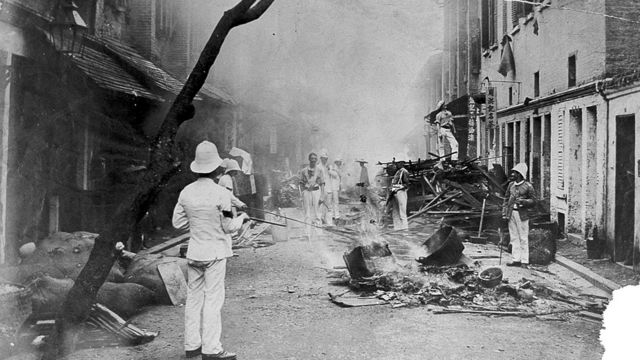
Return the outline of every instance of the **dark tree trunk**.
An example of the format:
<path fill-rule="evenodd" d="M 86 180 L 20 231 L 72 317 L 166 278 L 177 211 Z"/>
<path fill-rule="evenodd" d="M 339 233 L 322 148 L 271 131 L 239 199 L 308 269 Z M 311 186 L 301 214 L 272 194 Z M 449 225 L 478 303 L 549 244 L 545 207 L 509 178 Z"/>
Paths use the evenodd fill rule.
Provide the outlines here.
<path fill-rule="evenodd" d="M 274 0 L 241 0 L 238 4 L 224 13 L 214 30 L 184 86 L 175 99 L 165 118 L 157 136 L 152 145 L 152 151 L 147 170 L 141 177 L 135 193 L 130 202 L 126 203 L 118 209 L 108 230 L 97 238 L 87 263 L 77 278 L 57 316 L 55 330 L 48 340 L 43 359 L 48 360 L 58 359 L 68 352 L 70 334 L 88 315 L 91 306 L 94 302 L 98 291 L 104 282 L 118 255 L 117 242 L 125 243 L 134 232 L 137 224 L 147 212 L 161 190 L 178 170 L 178 163 L 174 155 L 174 139 L 180 124 L 194 116 L 192 101 L 205 82 L 226 37 L 232 28 L 256 20 L 267 10 Z"/>

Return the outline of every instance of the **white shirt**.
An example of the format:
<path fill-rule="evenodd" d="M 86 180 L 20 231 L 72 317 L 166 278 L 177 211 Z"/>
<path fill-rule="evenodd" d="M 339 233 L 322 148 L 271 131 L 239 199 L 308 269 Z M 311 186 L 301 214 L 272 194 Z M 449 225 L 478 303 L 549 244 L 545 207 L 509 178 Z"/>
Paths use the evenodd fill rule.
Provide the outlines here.
<path fill-rule="evenodd" d="M 338 167 L 335 165 L 329 165 L 328 168 L 328 173 L 327 192 L 339 191 L 340 190 L 341 178 Z"/>
<path fill-rule="evenodd" d="M 219 185 L 229 190 L 229 191 L 231 195 L 231 201 L 232 205 L 238 208 L 242 208 L 246 205 L 233 194 L 234 187 L 233 182 L 233 180 L 231 176 L 227 174 L 225 174 L 219 179 L 218 184 Z"/>
<path fill-rule="evenodd" d="M 218 183 L 218 185 L 222 186 L 233 192 L 234 188 L 232 179 L 230 175 L 226 174 L 224 175 L 222 175 Z"/>
<path fill-rule="evenodd" d="M 243 217 L 231 218 L 223 216 L 223 211 L 231 212 L 231 194 L 228 190 L 217 184 L 210 178 L 200 178 L 194 182 L 186 186 L 181 192 L 174 210 L 172 222 L 175 228 L 184 229 L 189 228 L 190 236 L 186 257 L 192 260 L 207 261 L 232 257 L 231 238 L 229 234 L 241 228 Z"/>

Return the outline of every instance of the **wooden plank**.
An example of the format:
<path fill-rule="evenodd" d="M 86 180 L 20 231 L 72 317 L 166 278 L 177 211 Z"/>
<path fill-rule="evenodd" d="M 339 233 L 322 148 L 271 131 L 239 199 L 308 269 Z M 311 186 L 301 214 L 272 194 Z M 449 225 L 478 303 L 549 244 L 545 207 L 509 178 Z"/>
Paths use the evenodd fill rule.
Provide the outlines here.
<path fill-rule="evenodd" d="M 416 213 L 408 217 L 409 220 L 414 218 L 427 212 L 429 209 L 444 203 L 450 200 L 459 196 L 460 196 L 460 193 L 456 193 L 439 202 L 431 205 Z"/>
<path fill-rule="evenodd" d="M 475 168 L 480 171 L 483 175 L 484 176 L 495 186 L 496 186 L 503 194 L 505 190 L 503 186 L 489 173 L 483 169 L 479 166 L 475 165 Z"/>
<path fill-rule="evenodd" d="M 165 287 L 173 305 L 183 305 L 186 303 L 187 291 L 187 284 L 184 275 L 179 266 L 176 262 L 158 263 L 157 268 L 164 283 Z"/>
<path fill-rule="evenodd" d="M 438 196 L 438 193 L 435 188 L 431 183 L 426 175 L 423 175 L 423 179 L 429 187 L 430 188 L 434 195 Z"/>
<path fill-rule="evenodd" d="M 188 233 L 176 237 L 168 240 L 162 243 L 147 249 L 142 250 L 137 254 L 156 254 L 183 243 L 188 241 L 190 237 Z"/>
<path fill-rule="evenodd" d="M 599 321 L 603 321 L 603 316 L 599 314 L 588 311 L 580 311 L 579 314 L 580 315 L 584 317 Z"/>

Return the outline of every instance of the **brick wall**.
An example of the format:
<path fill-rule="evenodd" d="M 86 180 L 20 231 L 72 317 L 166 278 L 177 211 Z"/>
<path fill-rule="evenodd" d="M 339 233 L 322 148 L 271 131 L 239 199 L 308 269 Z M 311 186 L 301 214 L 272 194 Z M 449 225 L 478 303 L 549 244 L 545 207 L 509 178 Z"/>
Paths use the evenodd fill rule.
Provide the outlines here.
<path fill-rule="evenodd" d="M 613 18 L 606 18 L 606 72 L 607 76 L 612 76 L 616 74 L 637 70 L 640 65 L 640 32 L 638 32 L 639 23 L 624 21 Z M 640 18 L 640 3 L 636 0 L 606 0 L 606 14 L 636 21 Z"/>
<path fill-rule="evenodd" d="M 539 27 L 538 35 L 533 33 L 534 19 L 519 18 L 517 31 L 511 24 L 511 11 L 507 6 L 507 33 L 511 33 L 513 40 L 512 45 L 515 61 L 516 72 L 504 77 L 497 72 L 501 58 L 501 47 L 483 54 L 481 79 L 488 77 L 492 80 L 511 81 L 515 83 L 494 83 L 498 90 L 498 108 L 508 107 L 509 87 L 513 88 L 513 103 L 523 102 L 526 97 L 534 98 L 533 73 L 540 71 L 540 95 L 543 96 L 568 89 L 568 57 L 572 54 L 576 54 L 577 68 L 577 84 L 579 85 L 600 77 L 604 74 L 605 54 L 605 20 L 603 16 L 577 11 L 559 10 L 559 6 L 584 11 L 603 13 L 605 9 L 604 2 L 593 0 L 578 1 L 554 0 L 551 7 L 545 8 L 540 12 L 538 21 Z M 499 7 L 498 19 L 502 19 L 505 8 Z M 516 93 L 519 85 L 515 82 L 520 82 L 520 93 Z"/>
<path fill-rule="evenodd" d="M 171 0 L 175 2 L 177 11 L 175 13 L 175 27 L 171 35 L 167 38 L 158 40 L 158 47 L 160 58 L 160 63 L 165 70 L 182 80 L 185 80 L 190 70 L 189 63 L 190 41 L 190 33 L 191 19 L 189 11 L 190 2 L 183 0 Z"/>
<path fill-rule="evenodd" d="M 135 46 L 140 53 L 147 58 L 153 60 L 157 60 L 156 47 L 157 47 L 155 35 L 156 31 L 155 26 L 155 0 L 130 0 L 128 4 L 128 20 L 126 28 L 126 41 Z"/>

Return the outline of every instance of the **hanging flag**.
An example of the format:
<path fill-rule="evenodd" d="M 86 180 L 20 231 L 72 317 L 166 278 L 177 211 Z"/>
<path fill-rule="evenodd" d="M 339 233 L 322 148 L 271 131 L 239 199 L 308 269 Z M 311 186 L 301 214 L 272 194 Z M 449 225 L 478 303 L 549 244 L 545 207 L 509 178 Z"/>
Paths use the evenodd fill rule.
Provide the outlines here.
<path fill-rule="evenodd" d="M 502 42 L 503 46 L 502 50 L 500 66 L 499 65 L 498 71 L 500 74 L 506 77 L 510 71 L 515 72 L 515 63 L 513 54 L 512 49 L 510 44 L 511 40 L 506 34 Z"/>

